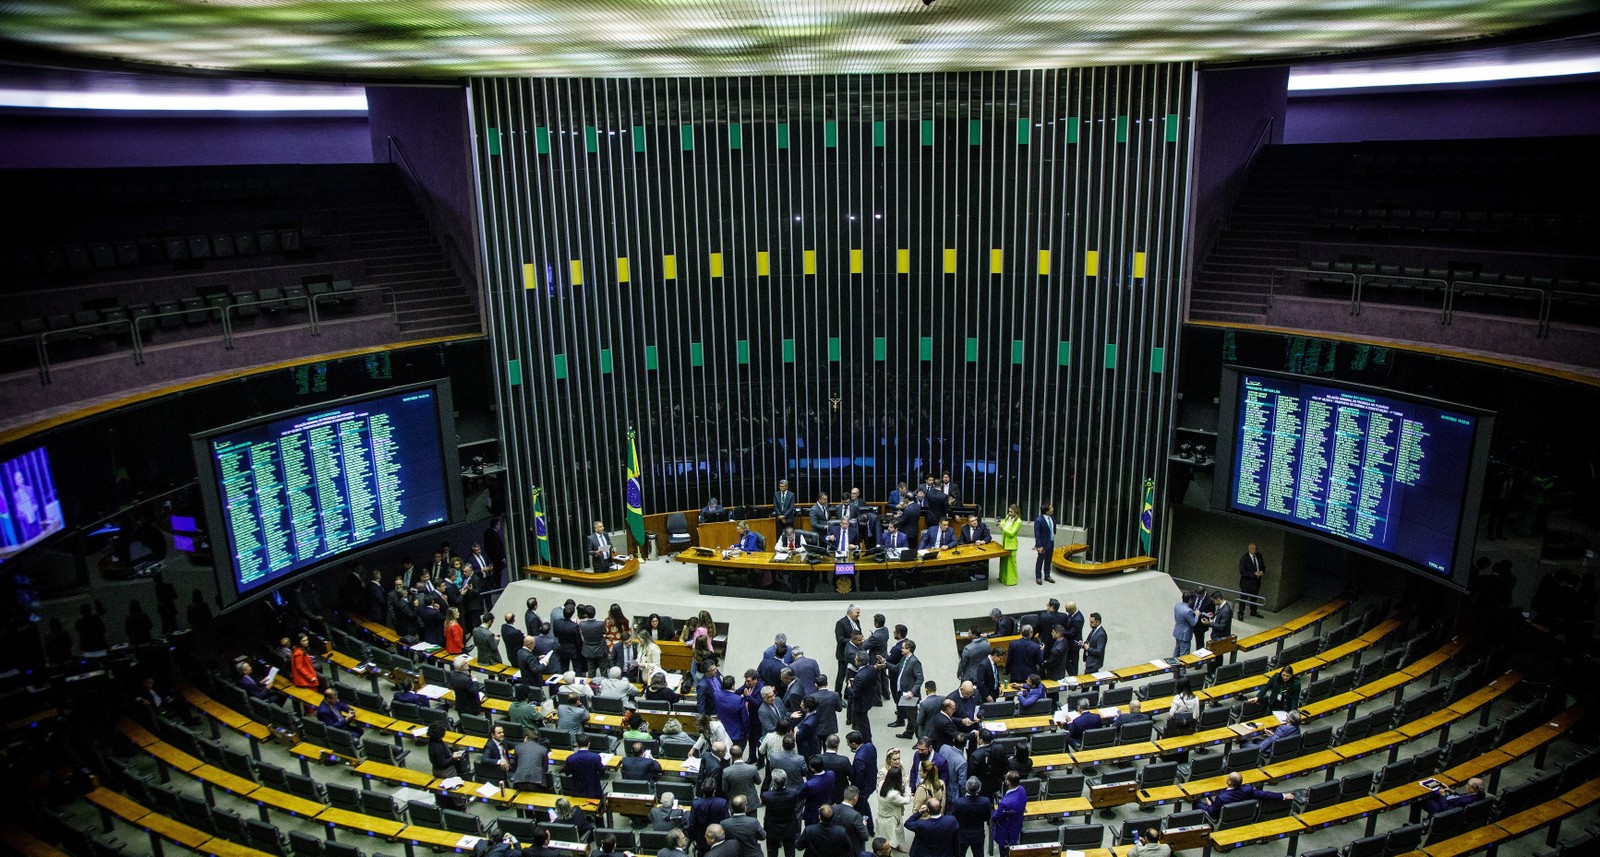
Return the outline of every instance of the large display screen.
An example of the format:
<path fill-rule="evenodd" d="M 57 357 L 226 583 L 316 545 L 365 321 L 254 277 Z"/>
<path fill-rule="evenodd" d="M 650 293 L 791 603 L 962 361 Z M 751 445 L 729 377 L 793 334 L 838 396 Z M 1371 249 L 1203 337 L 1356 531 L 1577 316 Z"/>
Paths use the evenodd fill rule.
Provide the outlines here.
<path fill-rule="evenodd" d="M 231 570 L 233 591 L 240 597 L 282 580 L 296 572 L 386 540 L 451 521 L 454 460 L 453 432 L 445 422 L 450 413 L 445 388 L 426 386 L 304 409 L 198 435 L 197 450 L 210 515 L 218 568 Z"/>
<path fill-rule="evenodd" d="M 65 524 L 50 465 L 47 448 L 39 447 L 23 453 L 0 463 L 0 563 L 61 531 Z"/>
<path fill-rule="evenodd" d="M 1449 579 L 1459 571 L 1470 549 L 1476 511 L 1492 418 L 1474 410 L 1357 386 L 1334 385 L 1315 379 L 1232 368 L 1225 373 L 1223 420 L 1232 419 L 1219 438 L 1219 487 L 1225 489 L 1224 508 L 1298 528 Z"/>

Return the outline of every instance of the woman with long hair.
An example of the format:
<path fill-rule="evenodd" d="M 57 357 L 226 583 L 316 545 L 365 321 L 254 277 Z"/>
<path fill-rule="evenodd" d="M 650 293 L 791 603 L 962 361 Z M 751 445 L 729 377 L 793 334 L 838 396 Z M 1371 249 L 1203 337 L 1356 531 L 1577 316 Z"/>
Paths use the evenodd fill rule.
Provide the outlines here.
<path fill-rule="evenodd" d="M 631 636 L 631 624 L 618 603 L 611 603 L 604 624 L 604 635 L 608 650 L 617 643 Z"/>
<path fill-rule="evenodd" d="M 920 780 L 911 801 L 911 808 L 913 813 L 922 811 L 930 799 L 938 799 L 942 806 L 947 804 L 946 797 L 946 788 L 940 777 L 937 766 L 930 760 L 921 761 Z"/>
<path fill-rule="evenodd" d="M 878 835 L 883 836 L 894 850 L 903 850 L 904 825 L 905 813 L 912 800 L 905 794 L 904 773 L 901 764 L 901 754 L 898 748 L 889 751 L 886 757 L 886 767 L 873 812 L 875 828 Z"/>
<path fill-rule="evenodd" d="M 445 646 L 446 653 L 452 656 L 460 655 L 464 652 L 465 632 L 460 620 L 460 610 L 454 606 L 447 609 L 444 632 Z"/>

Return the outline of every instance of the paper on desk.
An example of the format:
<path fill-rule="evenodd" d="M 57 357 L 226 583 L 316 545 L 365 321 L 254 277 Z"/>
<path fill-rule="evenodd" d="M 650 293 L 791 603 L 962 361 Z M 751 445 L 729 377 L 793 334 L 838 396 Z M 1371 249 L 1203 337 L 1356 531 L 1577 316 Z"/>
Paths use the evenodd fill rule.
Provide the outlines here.
<path fill-rule="evenodd" d="M 1150 664 L 1158 669 L 1164 670 L 1169 669 L 1169 666 L 1164 659 L 1157 658 L 1159 659 L 1154 659 L 1149 662 Z"/>
<path fill-rule="evenodd" d="M 419 652 L 430 652 L 440 648 L 429 643 L 425 642 L 419 642 L 409 647 L 409 650 Z"/>
<path fill-rule="evenodd" d="M 1273 716 L 1277 719 L 1280 724 L 1284 723 L 1288 721 L 1288 712 L 1286 711 L 1276 710 L 1272 712 Z"/>
<path fill-rule="evenodd" d="M 1084 852 L 1072 850 L 1065 850 L 1061 852 L 1064 857 L 1084 857 Z"/>
<path fill-rule="evenodd" d="M 1101 708 L 1098 712 L 1103 719 L 1111 719 L 1119 716 L 1120 711 L 1117 707 Z"/>
<path fill-rule="evenodd" d="M 1104 670 L 1091 674 L 1098 681 L 1107 681 L 1116 677 L 1113 672 L 1108 670 Z"/>
<path fill-rule="evenodd" d="M 420 726 L 410 732 L 414 738 L 422 738 L 426 737 L 427 731 L 427 726 Z"/>
<path fill-rule="evenodd" d="M 472 835 L 463 835 L 457 843 L 455 847 L 458 849 L 470 851 L 483 839 Z"/>
<path fill-rule="evenodd" d="M 1197 658 L 1202 658 L 1209 657 L 1212 653 L 1208 648 L 1201 648 L 1190 652 Z"/>
<path fill-rule="evenodd" d="M 444 779 L 438 784 L 439 788 L 447 790 L 453 790 L 463 785 L 465 781 L 459 776 Z"/>
<path fill-rule="evenodd" d="M 698 773 L 700 769 L 700 759 L 697 757 L 690 757 L 683 760 L 680 765 L 680 770 L 685 773 Z"/>
<path fill-rule="evenodd" d="M 438 699 L 450 692 L 448 688 L 430 684 L 426 684 L 416 692 L 431 699 Z"/>
<path fill-rule="evenodd" d="M 1070 709 L 1063 707 L 1055 712 L 1051 717 L 1055 722 L 1065 724 L 1071 719 L 1073 713 Z"/>
<path fill-rule="evenodd" d="M 483 783 L 474 791 L 485 798 L 495 797 L 500 791 L 498 786 L 492 783 Z"/>
<path fill-rule="evenodd" d="M 603 766 L 607 767 L 611 766 L 616 759 L 617 758 L 615 754 L 607 753 L 602 753 L 601 756 Z"/>
<path fill-rule="evenodd" d="M 981 724 L 983 728 L 985 728 L 992 732 L 1005 732 L 1007 727 L 1005 721 L 986 721 Z"/>

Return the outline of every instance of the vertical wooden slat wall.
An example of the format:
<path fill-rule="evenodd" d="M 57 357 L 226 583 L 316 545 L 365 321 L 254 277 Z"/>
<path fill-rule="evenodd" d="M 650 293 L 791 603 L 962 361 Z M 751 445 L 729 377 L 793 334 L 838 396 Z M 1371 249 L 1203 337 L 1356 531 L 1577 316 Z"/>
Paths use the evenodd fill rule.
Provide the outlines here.
<path fill-rule="evenodd" d="M 512 544 L 527 558 L 532 486 L 543 486 L 556 563 L 577 564 L 589 520 L 621 528 L 627 429 L 638 429 L 646 513 L 697 508 L 714 495 L 726 505 L 765 503 L 785 475 L 804 499 L 859 487 L 882 500 L 897 482 L 948 469 L 991 518 L 1016 501 L 1031 520 L 1041 502 L 1054 502 L 1061 523 L 1086 527 L 1095 559 L 1136 554 L 1142 480 L 1161 477 L 1173 412 L 1173 365 L 1181 306 L 1194 67 L 1175 65 L 971 73 L 676 79 L 482 79 L 470 84 L 493 334 L 509 478 Z"/>

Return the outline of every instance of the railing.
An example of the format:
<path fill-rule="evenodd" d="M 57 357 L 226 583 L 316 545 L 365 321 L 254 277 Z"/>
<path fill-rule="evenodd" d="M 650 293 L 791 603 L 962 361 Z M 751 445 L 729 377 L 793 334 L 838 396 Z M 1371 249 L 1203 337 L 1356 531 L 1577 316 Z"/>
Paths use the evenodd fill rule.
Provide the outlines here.
<path fill-rule="evenodd" d="M 1230 179 L 1223 192 L 1223 201 L 1216 210 L 1220 212 L 1216 223 L 1209 228 L 1207 236 L 1195 246 L 1205 247 L 1198 261 L 1202 261 L 1213 255 L 1228 221 L 1228 216 L 1241 193 L 1246 182 L 1253 169 L 1254 163 L 1270 140 L 1275 124 L 1275 116 L 1268 116 L 1265 120 L 1262 128 L 1252 144 L 1250 153 L 1239 171 Z"/>
<path fill-rule="evenodd" d="M 399 166 L 413 198 L 420 202 L 430 231 L 441 243 L 449 267 L 466 278 L 470 286 L 469 293 L 475 296 L 477 288 L 475 270 L 471 262 L 472 258 L 462 251 L 454 235 L 441 225 L 432 199 L 406 156 L 400 140 L 392 135 L 385 135 L 389 162 Z"/>
<path fill-rule="evenodd" d="M 45 386 L 52 383 L 48 345 L 51 340 L 90 338 L 107 335 L 121 335 L 125 331 L 131 343 L 134 365 L 144 365 L 146 345 L 143 328 L 147 322 L 154 323 L 166 318 L 189 317 L 197 313 L 219 320 L 222 325 L 221 340 L 225 349 L 232 350 L 234 346 L 234 312 L 242 307 L 258 307 L 273 311 L 282 310 L 299 311 L 299 305 L 303 305 L 308 314 L 306 326 L 312 336 L 321 336 L 321 315 L 318 311 L 319 304 L 328 301 L 341 302 L 353 295 L 377 293 L 385 297 L 391 322 L 399 327 L 397 305 L 392 294 L 380 287 L 370 286 L 337 292 L 290 296 L 144 314 L 133 317 L 54 329 L 0 339 L 0 346 L 14 343 L 31 342 L 34 346 L 40 383 Z M 191 341 L 204 342 L 208 337 L 197 337 Z"/>
<path fill-rule="evenodd" d="M 1195 589 L 1204 588 L 1207 592 L 1218 593 L 1226 593 L 1236 602 L 1248 605 L 1266 606 L 1266 599 L 1258 594 L 1246 593 L 1240 590 L 1216 586 L 1210 583 L 1172 576 L 1173 580 L 1181 584 L 1189 584 L 1189 589 Z"/>
<path fill-rule="evenodd" d="M 1494 283 L 1478 283 L 1473 281 L 1367 272 L 1359 275 L 1352 272 L 1303 268 L 1277 268 L 1269 284 L 1268 306 L 1272 307 L 1279 280 L 1286 274 L 1314 275 L 1319 278 L 1349 278 L 1350 292 L 1347 310 L 1350 315 L 1362 315 L 1364 303 L 1363 293 L 1367 285 L 1373 283 L 1409 282 L 1439 285 L 1441 289 L 1440 324 L 1445 327 L 1454 323 L 1456 295 L 1480 287 L 1492 292 L 1527 293 L 1536 301 L 1537 338 L 1546 338 L 1549 334 L 1553 313 L 1554 298 L 1561 296 L 1576 299 L 1576 302 L 1600 306 L 1600 295 L 1562 290 L 1547 290 L 1533 287 Z"/>

